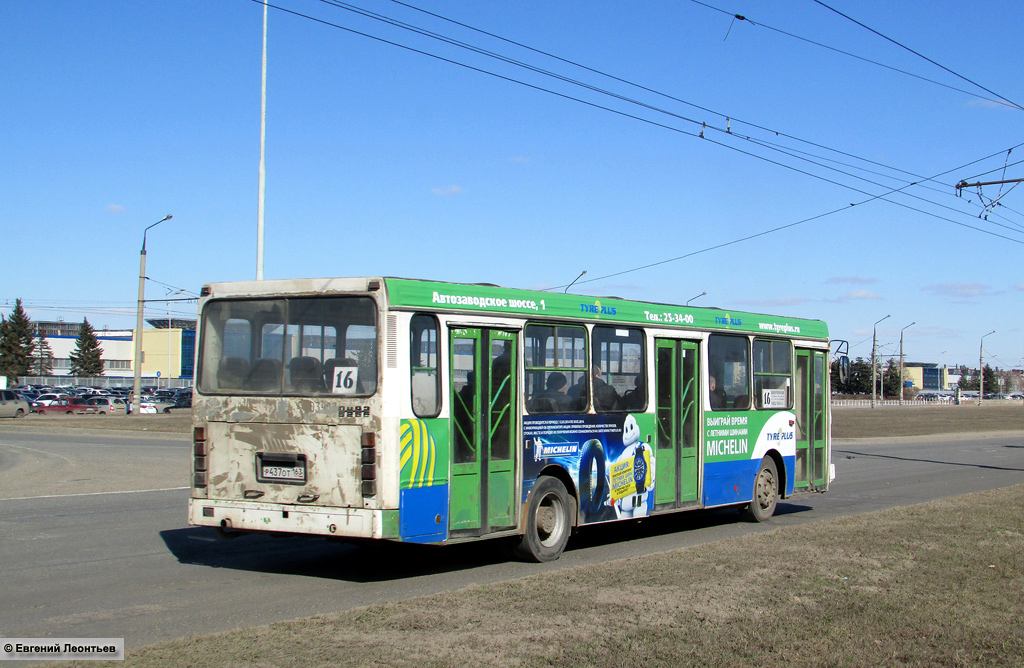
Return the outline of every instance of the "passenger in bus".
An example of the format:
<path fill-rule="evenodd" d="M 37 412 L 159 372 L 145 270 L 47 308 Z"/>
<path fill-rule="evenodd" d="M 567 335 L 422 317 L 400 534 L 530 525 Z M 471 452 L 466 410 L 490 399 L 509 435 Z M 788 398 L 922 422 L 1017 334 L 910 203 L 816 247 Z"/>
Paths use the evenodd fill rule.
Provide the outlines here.
<path fill-rule="evenodd" d="M 599 366 L 595 364 L 592 368 L 592 374 L 594 401 L 594 408 L 598 411 L 604 411 L 617 410 L 620 398 L 616 390 L 603 379 Z"/>
<path fill-rule="evenodd" d="M 571 409 L 572 399 L 567 395 L 568 381 L 565 375 L 556 371 L 549 374 L 546 381 L 546 388 L 536 394 L 532 403 L 532 412 L 543 413 L 554 413 L 566 411 Z"/>
<path fill-rule="evenodd" d="M 634 377 L 634 388 L 628 391 L 621 397 L 620 406 L 623 410 L 639 410 L 644 408 L 645 400 L 644 375 L 641 372 Z"/>
<path fill-rule="evenodd" d="M 717 386 L 716 380 L 714 376 L 709 376 L 709 396 L 712 410 L 719 410 L 726 407 L 727 399 L 725 391 Z"/>
<path fill-rule="evenodd" d="M 566 392 L 569 399 L 571 408 L 575 410 L 582 409 L 586 407 L 588 401 L 587 384 L 587 379 L 586 374 L 580 374 L 576 383 Z"/>

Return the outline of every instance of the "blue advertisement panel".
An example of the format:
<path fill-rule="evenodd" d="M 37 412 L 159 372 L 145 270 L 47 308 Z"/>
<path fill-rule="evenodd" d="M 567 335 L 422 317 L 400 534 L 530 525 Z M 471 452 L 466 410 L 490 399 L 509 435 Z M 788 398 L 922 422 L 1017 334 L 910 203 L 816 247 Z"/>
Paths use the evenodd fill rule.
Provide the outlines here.
<path fill-rule="evenodd" d="M 561 466 L 573 477 L 579 494 L 581 524 L 648 516 L 654 504 L 655 459 L 650 445 L 643 440 L 637 418 L 645 422 L 652 416 L 574 414 L 564 415 L 524 416 L 524 438 L 525 442 L 523 499 L 524 503 L 535 480 L 544 468 L 551 465 Z"/>

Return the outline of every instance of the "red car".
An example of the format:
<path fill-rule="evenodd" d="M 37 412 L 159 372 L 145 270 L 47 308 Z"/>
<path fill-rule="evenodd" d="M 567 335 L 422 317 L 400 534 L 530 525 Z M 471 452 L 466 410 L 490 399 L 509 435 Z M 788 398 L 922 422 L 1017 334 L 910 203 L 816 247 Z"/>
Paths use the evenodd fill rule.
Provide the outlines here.
<path fill-rule="evenodd" d="M 53 401 L 48 405 L 41 405 L 33 407 L 33 412 L 40 415 L 51 414 L 75 414 L 80 413 L 89 407 L 86 399 L 79 397 L 72 397 L 68 398 L 60 398 Z"/>

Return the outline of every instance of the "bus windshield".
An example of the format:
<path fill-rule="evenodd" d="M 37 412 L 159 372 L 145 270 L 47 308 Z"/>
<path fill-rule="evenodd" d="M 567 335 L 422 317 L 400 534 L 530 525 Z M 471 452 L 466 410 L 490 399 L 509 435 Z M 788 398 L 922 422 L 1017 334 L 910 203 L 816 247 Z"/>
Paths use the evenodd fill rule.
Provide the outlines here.
<path fill-rule="evenodd" d="M 365 397 L 376 392 L 378 375 L 377 306 L 370 297 L 303 297 L 293 298 L 219 300 L 209 302 L 203 311 L 197 387 L 202 394 Z"/>

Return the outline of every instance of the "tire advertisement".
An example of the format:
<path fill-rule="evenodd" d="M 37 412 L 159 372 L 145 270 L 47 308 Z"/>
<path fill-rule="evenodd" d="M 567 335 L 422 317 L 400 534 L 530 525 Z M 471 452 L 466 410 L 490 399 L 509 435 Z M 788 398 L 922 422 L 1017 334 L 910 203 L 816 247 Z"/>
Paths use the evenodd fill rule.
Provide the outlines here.
<path fill-rule="evenodd" d="M 581 523 L 588 524 L 613 520 L 649 516 L 654 500 L 655 458 L 651 447 L 642 434 L 650 434 L 653 427 L 653 415 L 603 414 L 524 416 L 524 469 L 523 502 L 525 502 L 536 478 L 545 468 L 554 465 L 564 469 L 572 476 L 579 494 Z"/>

